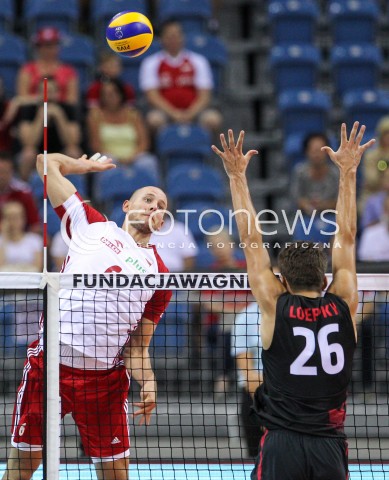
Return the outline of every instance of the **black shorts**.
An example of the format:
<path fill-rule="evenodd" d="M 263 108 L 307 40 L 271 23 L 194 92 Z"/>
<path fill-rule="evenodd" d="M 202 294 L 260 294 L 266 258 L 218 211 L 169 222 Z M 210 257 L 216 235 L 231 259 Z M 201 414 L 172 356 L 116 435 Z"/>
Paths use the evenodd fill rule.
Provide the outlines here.
<path fill-rule="evenodd" d="M 344 480 L 348 479 L 347 441 L 342 438 L 333 438 L 308 435 L 286 430 L 266 430 L 261 440 L 260 451 L 255 467 L 251 475 L 251 480 Z"/>

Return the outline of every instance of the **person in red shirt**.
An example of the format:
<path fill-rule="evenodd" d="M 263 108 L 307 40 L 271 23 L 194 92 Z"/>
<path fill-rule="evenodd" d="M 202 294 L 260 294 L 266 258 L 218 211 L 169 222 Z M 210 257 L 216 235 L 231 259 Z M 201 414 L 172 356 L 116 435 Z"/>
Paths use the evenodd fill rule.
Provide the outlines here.
<path fill-rule="evenodd" d="M 75 69 L 71 66 L 60 61 L 59 58 L 60 42 L 61 38 L 60 33 L 56 28 L 50 27 L 44 27 L 38 31 L 32 40 L 35 47 L 35 60 L 22 66 L 19 72 L 17 80 L 17 95 L 24 98 L 29 97 L 32 102 L 39 96 L 39 88 L 42 82 L 43 78 L 50 77 L 56 81 L 59 89 L 59 101 L 70 104 L 77 104 L 79 97 L 79 88 L 78 75 Z"/>
<path fill-rule="evenodd" d="M 39 213 L 31 190 L 28 184 L 14 177 L 14 170 L 12 158 L 7 152 L 0 152 L 0 210 L 6 202 L 13 200 L 21 203 L 25 209 L 26 217 L 26 226 L 27 230 L 39 233 L 41 232 L 41 227 Z"/>
<path fill-rule="evenodd" d="M 153 130 L 160 129 L 169 122 L 182 123 L 191 123 L 197 121 L 204 127 L 213 131 L 220 127 L 222 120 L 221 114 L 210 106 L 213 84 L 212 72 L 209 63 L 205 57 L 184 48 L 184 35 L 180 24 L 175 21 L 168 21 L 161 28 L 161 41 L 163 50 L 147 57 L 141 64 L 139 80 L 141 89 L 145 94 L 150 107 L 147 119 L 150 126 Z"/>
<path fill-rule="evenodd" d="M 86 104 L 87 108 L 99 107 L 100 96 L 102 88 L 105 82 L 109 82 L 111 80 L 120 80 L 122 77 L 122 62 L 120 56 L 115 53 L 107 51 L 103 51 L 100 56 L 97 75 L 96 79 L 90 84 L 86 94 Z M 125 96 L 126 102 L 131 106 L 135 100 L 135 92 L 133 87 L 128 83 L 124 83 Z"/>

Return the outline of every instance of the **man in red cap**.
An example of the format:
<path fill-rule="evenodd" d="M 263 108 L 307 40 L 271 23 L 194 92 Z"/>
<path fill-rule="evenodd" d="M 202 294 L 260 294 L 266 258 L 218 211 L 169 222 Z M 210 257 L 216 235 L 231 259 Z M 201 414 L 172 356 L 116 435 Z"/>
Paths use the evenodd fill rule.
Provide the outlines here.
<path fill-rule="evenodd" d="M 70 104 L 76 104 L 79 99 L 79 92 L 78 77 L 77 73 L 73 67 L 60 61 L 59 56 L 61 36 L 60 32 L 54 27 L 43 27 L 34 35 L 32 40 L 35 46 L 35 60 L 22 66 L 19 72 L 17 82 L 17 95 L 25 98 L 30 96 L 32 101 L 36 99 L 39 91 L 39 87 L 44 77 L 52 77 L 56 82 L 59 89 L 59 101 Z"/>

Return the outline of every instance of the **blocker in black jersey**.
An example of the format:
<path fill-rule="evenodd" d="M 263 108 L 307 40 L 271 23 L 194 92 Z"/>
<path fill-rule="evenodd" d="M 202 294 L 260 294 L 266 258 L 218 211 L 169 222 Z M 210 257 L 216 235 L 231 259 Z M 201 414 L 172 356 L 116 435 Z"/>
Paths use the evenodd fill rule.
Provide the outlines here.
<path fill-rule="evenodd" d="M 264 426 L 269 429 L 284 428 L 298 432 L 331 437 L 337 436 L 344 437 L 345 405 L 348 385 L 351 377 L 352 361 L 356 343 L 353 324 L 348 305 L 336 295 L 327 292 L 323 297 L 311 298 L 285 292 L 277 300 L 275 326 L 272 344 L 269 349 L 263 351 L 262 356 L 264 367 L 264 383 L 257 391 L 255 401 L 256 410 Z"/>
<path fill-rule="evenodd" d="M 328 259 L 324 249 L 313 242 L 299 241 L 287 244 L 277 257 L 281 280 L 274 275 L 268 249 L 257 247 L 263 244 L 262 231 L 257 228 L 257 217 L 250 196 L 246 173 L 250 159 L 259 152 L 253 150 L 243 153 L 244 132 L 242 130 L 236 143 L 231 129 L 228 133 L 228 144 L 224 135 L 220 136 L 222 151 L 212 145 L 213 151 L 221 158 L 230 182 L 230 188 L 241 242 L 246 245 L 245 254 L 250 285 L 261 312 L 261 328 L 263 372 L 263 384 L 256 390 L 254 407 L 265 430 L 261 439 L 260 454 L 251 478 L 257 480 L 346 480 L 348 475 L 347 458 L 347 445 L 344 430 L 347 387 L 351 377 L 351 365 L 356 343 L 356 315 L 358 304 L 358 292 L 355 262 L 355 238 L 357 230 L 356 197 L 356 175 L 363 153 L 374 143 L 374 139 L 361 144 L 366 127 L 355 122 L 348 138 L 346 125 L 342 123 L 340 145 L 337 152 L 324 145 L 316 150 L 311 169 L 327 169 L 328 156 L 339 169 L 339 188 L 336 206 L 336 228 L 333 233 L 332 264 L 332 283 L 323 297 L 322 292 L 327 287 L 326 272 Z"/>
<path fill-rule="evenodd" d="M 278 298 L 276 309 L 275 328 L 271 347 L 262 353 L 264 368 L 264 383 L 257 390 L 255 397 L 255 408 L 261 423 L 267 429 L 261 441 L 261 452 L 251 479 L 300 479 L 313 479 L 334 480 L 347 478 L 347 444 L 344 433 L 345 409 L 347 389 L 351 376 L 352 361 L 356 343 L 353 324 L 348 305 L 339 297 L 327 292 L 323 297 L 311 298 L 286 292 Z"/>

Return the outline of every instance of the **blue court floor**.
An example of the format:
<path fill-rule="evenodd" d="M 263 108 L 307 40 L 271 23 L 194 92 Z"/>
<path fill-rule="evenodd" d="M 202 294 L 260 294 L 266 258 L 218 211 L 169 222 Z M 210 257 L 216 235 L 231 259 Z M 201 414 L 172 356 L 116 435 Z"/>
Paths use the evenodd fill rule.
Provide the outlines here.
<path fill-rule="evenodd" d="M 226 464 L 219 465 L 211 464 L 154 464 L 150 465 L 146 464 L 140 464 L 131 468 L 130 473 L 130 480 L 245 480 L 250 478 L 250 474 L 252 469 L 252 465 Z M 350 480 L 389 480 L 389 465 L 350 465 Z M 96 480 L 96 476 L 93 471 L 93 467 L 89 465 L 69 465 L 65 466 L 61 466 L 60 480 Z M 38 470 L 32 480 L 42 480 L 42 470 Z M 0 467 L 0 475 L 4 472 L 4 463 Z"/>

